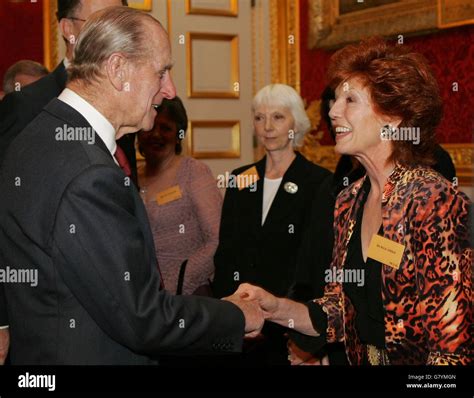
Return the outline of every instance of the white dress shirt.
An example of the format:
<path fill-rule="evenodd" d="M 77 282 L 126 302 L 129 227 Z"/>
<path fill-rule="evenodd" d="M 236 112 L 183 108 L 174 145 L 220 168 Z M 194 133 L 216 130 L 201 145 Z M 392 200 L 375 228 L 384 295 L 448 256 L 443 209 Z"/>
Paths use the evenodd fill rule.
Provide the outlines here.
<path fill-rule="evenodd" d="M 112 124 L 95 108 L 88 102 L 72 90 L 68 88 L 65 88 L 58 98 L 58 99 L 72 107 L 82 115 L 89 123 L 96 133 L 104 143 L 112 156 L 115 154 L 116 148 L 116 133 Z M 115 163 L 118 164 L 114 156 Z"/>

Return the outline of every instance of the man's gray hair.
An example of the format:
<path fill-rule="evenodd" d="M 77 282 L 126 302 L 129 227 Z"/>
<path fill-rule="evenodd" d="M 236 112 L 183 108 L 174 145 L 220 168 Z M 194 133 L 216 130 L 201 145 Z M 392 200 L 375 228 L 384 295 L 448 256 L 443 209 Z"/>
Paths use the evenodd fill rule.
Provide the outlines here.
<path fill-rule="evenodd" d="M 298 146 L 302 145 L 305 133 L 309 131 L 311 124 L 305 110 L 303 101 L 299 94 L 290 86 L 282 84 L 271 84 L 262 88 L 255 96 L 252 103 L 252 111 L 254 114 L 257 108 L 263 105 L 267 105 L 280 107 L 288 109 L 291 113 L 295 121 L 293 146 Z"/>
<path fill-rule="evenodd" d="M 48 74 L 50 72 L 43 65 L 37 62 L 30 60 L 22 60 L 17 62 L 8 68 L 4 76 L 3 85 L 3 91 L 7 94 L 15 91 L 16 75 L 21 74 L 37 77 L 42 77 Z"/>
<path fill-rule="evenodd" d="M 74 57 L 68 70 L 69 76 L 69 81 L 80 80 L 91 82 L 101 76 L 100 70 L 104 62 L 114 53 L 121 53 L 135 62 L 139 62 L 152 56 L 150 46 L 146 46 L 149 39 L 146 21 L 159 24 L 155 18 L 145 12 L 122 6 L 115 6 L 106 8 L 92 15 L 85 24 L 79 35 L 74 51 Z"/>

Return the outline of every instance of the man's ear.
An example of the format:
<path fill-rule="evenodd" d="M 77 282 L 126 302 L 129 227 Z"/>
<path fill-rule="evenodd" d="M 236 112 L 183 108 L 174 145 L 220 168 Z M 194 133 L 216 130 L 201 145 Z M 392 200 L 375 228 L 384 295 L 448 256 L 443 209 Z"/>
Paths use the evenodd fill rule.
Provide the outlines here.
<path fill-rule="evenodd" d="M 72 22 L 71 20 L 66 18 L 62 18 L 59 22 L 59 26 L 61 33 L 63 37 L 70 45 L 74 45 L 77 40 L 77 38 L 74 31 Z"/>
<path fill-rule="evenodd" d="M 106 72 L 108 78 L 111 83 L 117 91 L 129 91 L 130 87 L 129 78 L 129 72 L 130 64 L 127 58 L 123 54 L 119 53 L 113 53 L 108 59 L 105 64 Z"/>

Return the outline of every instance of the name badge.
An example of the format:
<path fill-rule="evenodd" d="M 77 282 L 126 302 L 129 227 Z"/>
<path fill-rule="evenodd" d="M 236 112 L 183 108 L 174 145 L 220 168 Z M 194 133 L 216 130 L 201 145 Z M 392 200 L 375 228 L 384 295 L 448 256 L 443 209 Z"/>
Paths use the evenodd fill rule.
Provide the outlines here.
<path fill-rule="evenodd" d="M 253 184 L 254 184 L 259 180 L 259 176 L 257 170 L 255 166 L 252 167 L 246 170 L 237 176 L 237 185 L 239 190 L 241 190 L 248 187 Z"/>
<path fill-rule="evenodd" d="M 180 199 L 182 195 L 179 185 L 176 185 L 158 193 L 156 197 L 156 202 L 157 200 L 158 205 L 163 205 L 170 202 Z"/>
<path fill-rule="evenodd" d="M 383 264 L 393 267 L 394 269 L 398 269 L 400 265 L 405 247 L 405 246 L 396 242 L 390 240 L 381 236 L 374 234 L 370 243 L 368 250 L 367 256 Z"/>

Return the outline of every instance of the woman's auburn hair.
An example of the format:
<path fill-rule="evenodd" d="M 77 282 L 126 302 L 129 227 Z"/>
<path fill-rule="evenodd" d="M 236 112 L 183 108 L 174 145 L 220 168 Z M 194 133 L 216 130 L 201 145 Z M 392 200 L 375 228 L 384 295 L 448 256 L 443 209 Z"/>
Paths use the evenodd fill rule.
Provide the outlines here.
<path fill-rule="evenodd" d="M 410 140 L 393 141 L 393 151 L 390 160 L 409 166 L 435 164 L 434 151 L 437 144 L 435 132 L 442 116 L 442 103 L 437 82 L 426 59 L 420 54 L 412 52 L 406 45 L 390 45 L 381 38 L 374 37 L 353 45 L 349 45 L 337 51 L 331 58 L 327 76 L 330 85 L 333 89 L 349 79 L 356 78 L 368 89 L 374 111 L 382 115 L 400 118 L 401 122 L 398 128 L 419 128 L 419 143 L 416 144 Z"/>

